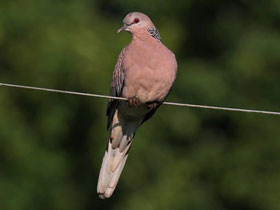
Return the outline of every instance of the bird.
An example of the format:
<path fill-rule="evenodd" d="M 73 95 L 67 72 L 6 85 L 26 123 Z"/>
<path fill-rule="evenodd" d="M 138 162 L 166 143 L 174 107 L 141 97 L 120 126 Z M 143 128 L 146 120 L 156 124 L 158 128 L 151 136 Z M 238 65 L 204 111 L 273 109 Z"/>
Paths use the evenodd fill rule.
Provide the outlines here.
<path fill-rule="evenodd" d="M 148 16 L 139 12 L 131 12 L 124 17 L 123 21 L 123 25 L 117 32 L 125 31 L 129 32 L 132 36 L 131 42 L 121 51 L 114 69 L 110 92 L 110 96 L 123 97 L 127 99 L 126 101 L 114 99 L 109 99 L 107 107 L 107 128 L 110 134 L 106 150 L 103 159 L 99 175 L 97 187 L 97 192 L 102 200 L 111 197 L 115 189 L 127 159 L 137 128 L 153 116 L 153 115 L 167 97 L 176 78 L 177 68 L 177 62 L 174 53 L 163 44 L 158 30 Z"/>

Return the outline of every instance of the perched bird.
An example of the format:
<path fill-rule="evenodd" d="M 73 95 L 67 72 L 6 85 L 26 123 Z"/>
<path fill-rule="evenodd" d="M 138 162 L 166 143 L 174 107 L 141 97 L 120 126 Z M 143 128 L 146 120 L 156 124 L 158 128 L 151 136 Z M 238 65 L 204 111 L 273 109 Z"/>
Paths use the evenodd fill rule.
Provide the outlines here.
<path fill-rule="evenodd" d="M 122 50 L 119 56 L 114 70 L 110 93 L 111 96 L 124 97 L 129 101 L 114 100 L 109 100 L 107 110 L 108 121 L 107 126 L 110 132 L 110 136 L 103 160 L 98 181 L 97 192 L 102 199 L 109 198 L 114 191 L 128 156 L 129 151 L 137 128 L 151 117 L 166 98 L 176 78 L 177 64 L 175 56 L 161 41 L 160 35 L 149 17 L 143 13 L 135 12 L 131 12 L 123 20 L 124 26 L 118 30 L 118 33 L 122 31 L 128 31 L 132 36 L 132 42 Z"/>

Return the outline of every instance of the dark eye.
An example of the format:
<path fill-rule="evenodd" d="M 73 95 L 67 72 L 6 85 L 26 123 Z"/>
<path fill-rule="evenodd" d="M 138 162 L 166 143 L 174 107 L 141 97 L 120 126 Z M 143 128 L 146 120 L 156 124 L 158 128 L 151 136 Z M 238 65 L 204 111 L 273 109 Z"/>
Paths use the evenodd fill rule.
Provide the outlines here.
<path fill-rule="evenodd" d="M 135 18 L 133 22 L 134 23 L 139 23 L 140 22 L 139 18 Z"/>

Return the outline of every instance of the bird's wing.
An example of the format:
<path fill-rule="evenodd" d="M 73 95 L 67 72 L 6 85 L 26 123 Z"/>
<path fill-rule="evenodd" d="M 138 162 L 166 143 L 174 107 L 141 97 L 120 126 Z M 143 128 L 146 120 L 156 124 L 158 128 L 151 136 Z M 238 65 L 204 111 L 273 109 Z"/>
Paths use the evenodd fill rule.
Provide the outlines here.
<path fill-rule="evenodd" d="M 122 91 L 124 84 L 124 72 L 122 68 L 122 64 L 124 57 L 124 53 L 125 55 L 126 48 L 124 48 L 121 52 L 118 58 L 118 60 L 115 66 L 115 68 L 113 73 L 112 84 L 111 82 L 110 96 L 113 96 L 118 97 L 122 96 Z M 107 124 L 107 128 L 109 129 L 112 122 L 112 121 L 114 114 L 119 102 L 119 100 L 113 99 L 109 99 L 109 101 L 107 107 L 107 118 L 108 116 Z"/>

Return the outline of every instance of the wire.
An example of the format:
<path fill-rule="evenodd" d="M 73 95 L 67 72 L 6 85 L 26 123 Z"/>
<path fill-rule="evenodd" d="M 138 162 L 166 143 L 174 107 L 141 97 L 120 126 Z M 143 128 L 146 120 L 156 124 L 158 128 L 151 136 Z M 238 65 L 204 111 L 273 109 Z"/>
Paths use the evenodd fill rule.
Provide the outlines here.
<path fill-rule="evenodd" d="M 12 87 L 16 88 L 29 89 L 42 91 L 51 92 L 61 93 L 65 94 L 78 95 L 91 97 L 95 97 L 111 99 L 123 100 L 127 100 L 126 98 L 110 96 L 95 94 L 86 93 L 70 91 L 61 90 L 45 88 L 36 87 L 28 86 L 19 85 L 3 83 L 0 83 L 0 86 Z"/>
<path fill-rule="evenodd" d="M 127 100 L 127 98 L 110 96 L 97 94 L 84 93 L 80 92 L 70 91 L 61 90 L 45 88 L 36 87 L 19 85 L 14 84 L 0 83 L 0 86 L 9 87 L 20 88 L 25 89 L 29 89 L 41 91 L 54 92 L 58 93 L 76 95 L 92 97 L 105 98 L 110 99 L 123 100 Z M 202 105 L 188 104 L 169 102 L 163 102 L 164 105 L 169 105 L 187 107 L 195 108 L 210 109 L 216 110 L 233 111 L 238 112 L 255 113 L 273 115 L 280 115 L 280 112 L 265 111 L 261 110 L 255 110 L 245 109 L 235 108 L 221 107 Z"/>

